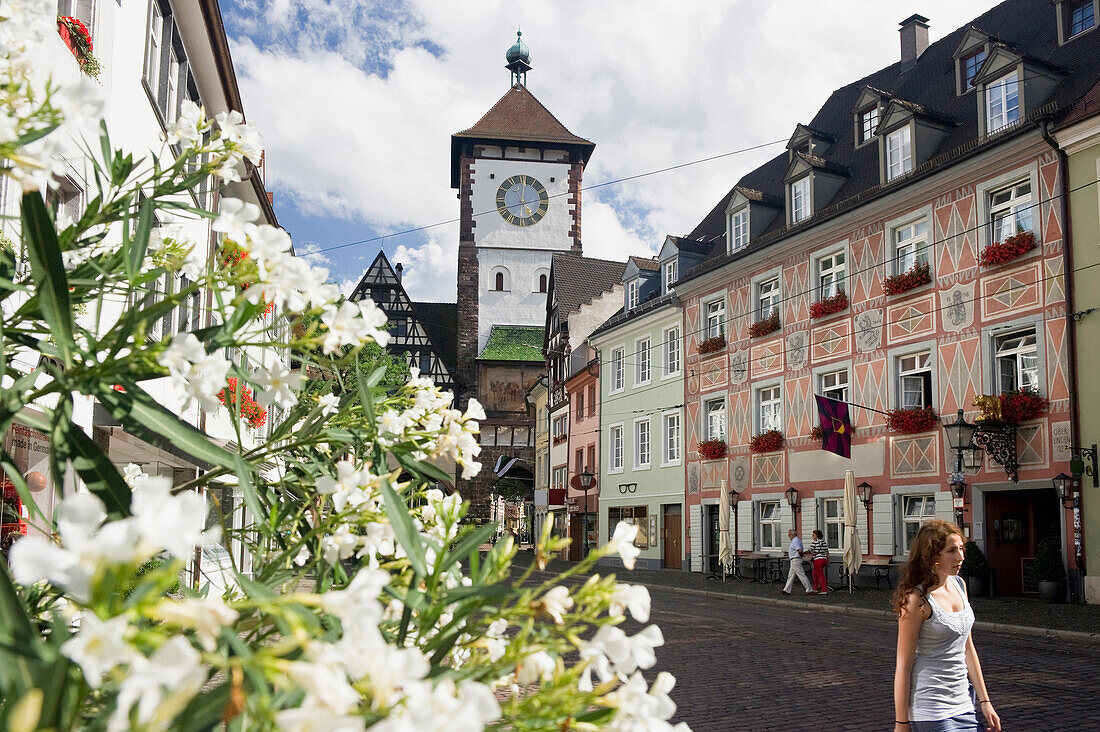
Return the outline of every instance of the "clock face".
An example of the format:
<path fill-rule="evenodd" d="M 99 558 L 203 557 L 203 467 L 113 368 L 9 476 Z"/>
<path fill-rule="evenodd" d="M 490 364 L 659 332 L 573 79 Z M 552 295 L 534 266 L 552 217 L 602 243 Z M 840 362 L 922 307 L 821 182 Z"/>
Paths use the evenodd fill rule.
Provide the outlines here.
<path fill-rule="evenodd" d="M 548 195 L 544 186 L 531 176 L 521 174 L 509 177 L 499 187 L 496 197 L 497 210 L 506 221 L 517 226 L 530 226 L 541 220 L 548 209 Z"/>

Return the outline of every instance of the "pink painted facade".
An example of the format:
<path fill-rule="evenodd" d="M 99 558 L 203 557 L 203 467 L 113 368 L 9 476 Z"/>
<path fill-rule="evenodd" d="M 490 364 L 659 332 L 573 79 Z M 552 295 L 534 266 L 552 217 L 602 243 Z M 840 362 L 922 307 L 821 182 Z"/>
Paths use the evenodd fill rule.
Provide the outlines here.
<path fill-rule="evenodd" d="M 565 382 L 569 406 L 569 457 L 568 474 L 570 483 L 566 500 L 570 518 L 568 523 L 570 536 L 579 539 L 574 541 L 570 549 L 570 559 L 579 559 L 583 548 L 584 534 L 587 529 L 589 547 L 598 544 L 598 533 L 597 529 L 599 486 L 593 485 L 586 496 L 584 491 L 572 487 L 573 478 L 587 470 L 597 476 L 600 472 L 599 453 L 599 361 L 593 360 L 586 368 L 582 368 Z"/>

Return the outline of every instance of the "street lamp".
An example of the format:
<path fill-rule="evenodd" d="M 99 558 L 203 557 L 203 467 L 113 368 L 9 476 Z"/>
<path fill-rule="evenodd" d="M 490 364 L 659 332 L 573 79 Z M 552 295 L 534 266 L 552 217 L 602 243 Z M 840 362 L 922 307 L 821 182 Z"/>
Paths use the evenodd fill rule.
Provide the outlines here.
<path fill-rule="evenodd" d="M 1074 478 L 1062 472 L 1052 479 L 1052 483 L 1055 490 L 1064 507 L 1069 508 L 1073 506 L 1074 500 L 1073 489 Z"/>
<path fill-rule="evenodd" d="M 792 486 L 785 493 L 788 502 L 793 512 L 797 512 L 800 511 L 799 496 L 799 491 Z"/>
<path fill-rule="evenodd" d="M 584 471 L 580 473 L 579 477 L 581 486 L 584 491 L 585 495 L 584 528 L 584 541 L 583 545 L 585 555 L 587 555 L 589 546 L 588 540 L 589 534 L 589 491 L 594 483 L 595 475 L 591 472 L 590 467 L 586 467 Z"/>
<path fill-rule="evenodd" d="M 871 502 L 872 486 L 865 481 L 857 485 L 858 494 L 860 499 L 866 508 L 869 508 Z"/>
<path fill-rule="evenodd" d="M 959 408 L 955 421 L 944 424 L 949 447 L 955 454 L 956 458 L 954 470 L 950 477 L 953 497 L 960 499 L 964 497 L 966 488 L 965 477 L 965 470 L 973 470 L 980 465 L 980 449 L 973 445 L 974 437 L 978 429 L 977 425 L 967 422 L 964 416 L 964 411 Z M 961 525 L 963 520 L 963 508 L 956 503 L 956 522 Z"/>

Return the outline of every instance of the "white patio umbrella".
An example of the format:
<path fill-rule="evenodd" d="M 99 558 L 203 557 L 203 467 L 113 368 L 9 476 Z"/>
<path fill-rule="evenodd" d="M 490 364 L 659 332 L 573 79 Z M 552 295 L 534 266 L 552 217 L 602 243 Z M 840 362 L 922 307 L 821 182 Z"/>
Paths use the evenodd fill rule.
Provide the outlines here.
<path fill-rule="evenodd" d="M 718 559 L 723 568 L 723 581 L 727 568 L 733 564 L 733 553 L 730 538 L 730 527 L 731 509 L 728 491 L 727 481 L 722 479 L 720 488 L 719 507 L 719 546 Z"/>
<path fill-rule="evenodd" d="M 857 499 L 854 474 L 852 470 L 847 470 L 845 474 L 843 501 L 844 514 L 843 519 L 844 530 L 843 543 L 843 565 L 848 573 L 849 590 L 851 594 L 854 574 L 858 571 L 862 563 L 862 554 L 859 537 L 856 528 L 856 521 Z"/>

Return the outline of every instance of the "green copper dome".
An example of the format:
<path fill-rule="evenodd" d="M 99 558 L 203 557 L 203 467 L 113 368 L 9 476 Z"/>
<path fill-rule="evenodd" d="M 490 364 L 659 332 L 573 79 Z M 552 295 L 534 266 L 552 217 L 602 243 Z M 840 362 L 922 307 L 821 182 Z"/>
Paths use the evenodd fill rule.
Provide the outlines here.
<path fill-rule="evenodd" d="M 508 50 L 506 54 L 506 59 L 509 64 L 520 62 L 526 64 L 530 64 L 530 52 L 528 47 L 521 41 L 522 32 L 517 30 L 517 40 Z"/>

